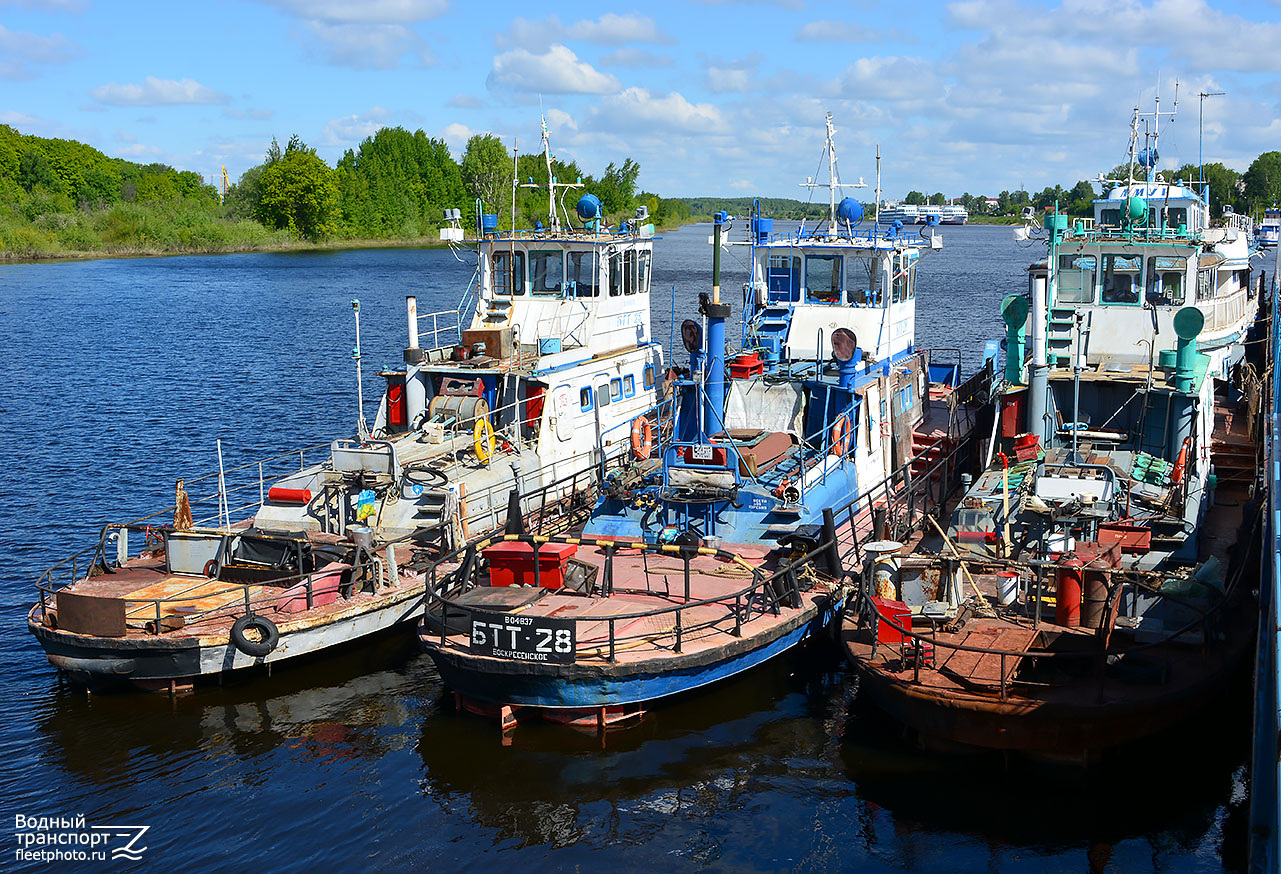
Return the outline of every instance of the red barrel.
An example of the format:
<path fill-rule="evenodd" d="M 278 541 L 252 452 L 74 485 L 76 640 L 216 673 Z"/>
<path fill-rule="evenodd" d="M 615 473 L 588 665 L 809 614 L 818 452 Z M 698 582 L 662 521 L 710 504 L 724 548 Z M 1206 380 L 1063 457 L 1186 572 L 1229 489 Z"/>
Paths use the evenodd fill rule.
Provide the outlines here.
<path fill-rule="evenodd" d="M 1073 555 L 1065 559 L 1058 567 L 1056 573 L 1056 596 L 1055 619 L 1056 624 L 1068 627 L 1079 627 L 1081 620 L 1082 590 L 1082 573 L 1083 563 Z"/>
<path fill-rule="evenodd" d="M 276 503 L 303 504 L 309 503 L 312 497 L 310 489 L 299 489 L 274 486 L 268 490 L 267 496 L 268 500 Z"/>

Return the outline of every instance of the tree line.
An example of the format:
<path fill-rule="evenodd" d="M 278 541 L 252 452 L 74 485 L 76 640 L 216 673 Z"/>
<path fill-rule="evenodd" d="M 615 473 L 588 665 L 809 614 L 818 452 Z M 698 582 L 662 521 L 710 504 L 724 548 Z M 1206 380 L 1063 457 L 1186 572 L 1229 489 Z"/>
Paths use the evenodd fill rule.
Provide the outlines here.
<path fill-rule="evenodd" d="M 0 124 L 0 254 L 34 256 L 79 251 L 219 251 L 287 245 L 292 241 L 434 239 L 448 209 L 461 208 L 465 227 L 474 228 L 478 210 L 499 215 L 499 228 L 528 228 L 548 221 L 548 162 L 542 153 L 512 155 L 496 135 L 475 134 L 457 160 L 443 140 L 399 127 L 380 129 L 330 166 L 295 135 L 283 148 L 273 139 L 261 163 L 245 171 L 223 198 L 197 174 L 158 163 L 143 164 L 109 156 L 74 140 L 28 136 Z M 640 165 L 631 158 L 607 165 L 599 176 L 591 176 L 575 163 L 552 156 L 549 173 L 559 182 L 575 185 L 560 192 L 556 209 L 563 219 L 573 220 L 573 206 L 584 192 L 597 195 L 610 224 L 630 218 L 641 205 L 658 226 L 676 225 L 723 210 L 746 216 L 758 200 L 762 214 L 782 219 L 822 219 L 828 204 L 781 198 L 665 198 L 639 187 Z M 1281 150 L 1260 154 L 1242 174 L 1217 162 L 1160 172 L 1166 182 L 1207 180 L 1216 214 L 1225 206 L 1249 215 L 1281 201 Z M 967 193 L 955 199 L 973 214 L 1017 215 L 1025 205 L 1041 210 L 1055 205 L 1072 215 L 1090 215 L 1097 183 L 1082 180 L 1068 190 L 1056 185 L 1033 195 L 1026 190 L 1002 191 L 992 211 L 985 197 Z M 948 202 L 944 195 L 911 191 L 905 200 L 919 204 Z M 1112 168 L 1101 189 L 1128 178 L 1128 166 Z M 865 204 L 867 216 L 874 216 L 874 204 Z"/>

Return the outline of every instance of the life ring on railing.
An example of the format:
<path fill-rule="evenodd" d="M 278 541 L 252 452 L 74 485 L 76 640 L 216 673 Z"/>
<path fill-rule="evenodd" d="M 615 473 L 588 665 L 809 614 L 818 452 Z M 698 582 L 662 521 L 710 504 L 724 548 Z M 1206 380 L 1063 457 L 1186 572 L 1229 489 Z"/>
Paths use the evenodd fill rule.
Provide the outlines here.
<path fill-rule="evenodd" d="M 230 633 L 231 640 L 237 649 L 246 655 L 253 657 L 264 657 L 275 649 L 279 640 L 279 631 L 276 625 L 267 617 L 255 614 L 247 614 L 240 617 L 233 623 Z"/>
<path fill-rule="evenodd" d="M 848 417 L 843 415 L 835 421 L 831 429 L 829 453 L 838 457 L 842 457 L 848 452 L 850 440 Z"/>
<path fill-rule="evenodd" d="M 1182 483 L 1186 467 L 1188 452 L 1189 438 L 1185 438 L 1177 457 L 1172 471 L 1170 477 L 1171 484 L 1176 486 Z"/>
<path fill-rule="evenodd" d="M 640 416 L 633 420 L 631 428 L 631 443 L 632 453 L 635 459 L 642 460 L 649 458 L 653 450 L 654 431 L 653 426 L 649 419 L 644 416 Z"/>
<path fill-rule="evenodd" d="M 487 418 L 481 416 L 476 421 L 473 432 L 475 453 L 480 463 L 487 463 L 493 456 L 495 452 L 495 437 L 493 429 Z"/>
<path fill-rule="evenodd" d="M 219 565 L 217 559 L 210 559 L 203 567 L 204 576 L 210 579 L 217 579 L 219 570 Z"/>

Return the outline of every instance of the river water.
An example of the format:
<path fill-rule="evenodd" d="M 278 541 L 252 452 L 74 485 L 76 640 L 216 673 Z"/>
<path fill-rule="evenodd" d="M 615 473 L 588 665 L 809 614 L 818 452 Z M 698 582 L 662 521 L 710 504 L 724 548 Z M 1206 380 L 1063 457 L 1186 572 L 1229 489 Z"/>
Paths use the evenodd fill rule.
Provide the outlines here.
<path fill-rule="evenodd" d="M 353 431 L 356 412 L 351 299 L 360 298 L 366 398 L 377 401 L 377 365 L 399 363 L 404 337 L 404 294 L 418 294 L 420 312 L 455 308 L 473 268 L 446 250 L 382 250 L 97 261 L 0 267 L 0 321 L 4 339 L 0 548 L 7 560 L 0 578 L 0 859 L 16 849 L 15 816 L 80 816 L 90 823 L 149 825 L 141 862 L 19 863 L 18 870 L 260 870 L 288 872 L 433 870 L 1064 871 L 1230 871 L 1240 863 L 1249 731 L 1248 694 L 1241 688 L 1185 730 L 1119 753 L 1109 774 L 1049 771 L 985 756 L 965 759 L 922 754 L 857 698 L 856 684 L 835 651 L 814 645 L 703 694 L 658 705 L 640 725 L 599 739 L 539 723 L 519 726 L 511 746 L 502 747 L 494 722 L 455 713 L 451 697 L 408 633 L 185 695 L 93 695 L 61 683 L 24 627 L 37 572 L 95 539 L 98 527 L 167 505 L 175 479 L 216 470 L 215 439 L 221 439 L 229 466 L 279 449 L 318 444 Z M 986 337 L 999 336 L 998 301 L 1023 287 L 1024 268 L 1037 251 L 1018 248 L 1007 227 L 946 228 L 944 250 L 925 258 L 918 296 L 918 345 L 961 348 L 971 370 Z M 693 313 L 696 294 L 710 287 L 708 225 L 668 233 L 656 244 L 653 333 L 667 345 L 674 286 L 678 318 Z M 745 265 L 741 248 L 724 258 L 726 298 L 737 302 Z"/>

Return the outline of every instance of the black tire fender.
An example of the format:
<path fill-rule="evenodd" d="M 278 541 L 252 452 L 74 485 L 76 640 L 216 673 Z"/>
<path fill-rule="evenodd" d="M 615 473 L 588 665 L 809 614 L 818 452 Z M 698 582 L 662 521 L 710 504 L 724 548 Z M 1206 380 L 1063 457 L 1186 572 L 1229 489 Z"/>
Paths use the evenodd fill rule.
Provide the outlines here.
<path fill-rule="evenodd" d="M 272 652 L 278 644 L 280 635 L 277 626 L 267 617 L 256 614 L 248 614 L 238 618 L 234 623 L 230 632 L 231 641 L 238 650 L 251 657 L 263 657 Z M 251 632 L 258 639 L 250 639 Z"/>

